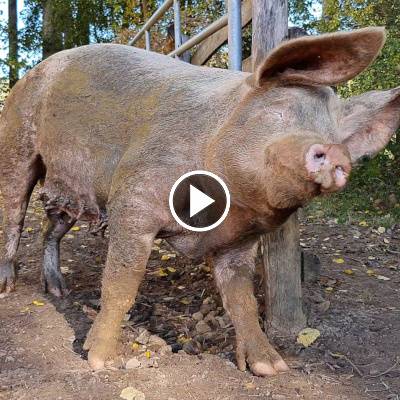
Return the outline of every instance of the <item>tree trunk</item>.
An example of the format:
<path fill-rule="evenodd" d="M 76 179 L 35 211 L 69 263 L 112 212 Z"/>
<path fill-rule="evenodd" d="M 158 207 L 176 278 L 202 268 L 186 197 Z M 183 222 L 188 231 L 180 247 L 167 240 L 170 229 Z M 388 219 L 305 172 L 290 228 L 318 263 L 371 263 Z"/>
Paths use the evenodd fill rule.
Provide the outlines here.
<path fill-rule="evenodd" d="M 76 27 L 77 25 L 78 36 L 75 44 L 79 46 L 86 45 L 90 44 L 90 10 L 88 9 L 90 5 L 87 0 L 79 0 L 77 3 L 77 11 L 78 13 L 75 21 Z"/>
<path fill-rule="evenodd" d="M 278 331 L 283 334 L 295 334 L 306 325 L 306 320 L 302 310 L 301 277 L 301 259 L 299 245 L 299 231 L 297 214 L 295 214 L 278 230 L 262 238 L 265 275 L 266 329 Z M 279 44 L 288 35 L 288 7 L 287 0 L 253 0 L 253 23 L 252 52 L 253 70 L 263 61 L 269 51 Z"/>
<path fill-rule="evenodd" d="M 12 88 L 18 80 L 19 75 L 18 56 L 18 45 L 17 8 L 17 0 L 8 0 L 8 29 L 9 51 L 9 87 Z"/>
<path fill-rule="evenodd" d="M 43 0 L 43 24 L 42 28 L 43 50 L 43 59 L 44 59 L 57 52 L 63 50 L 63 41 L 62 34 L 59 28 L 60 21 L 57 21 L 57 0 Z"/>

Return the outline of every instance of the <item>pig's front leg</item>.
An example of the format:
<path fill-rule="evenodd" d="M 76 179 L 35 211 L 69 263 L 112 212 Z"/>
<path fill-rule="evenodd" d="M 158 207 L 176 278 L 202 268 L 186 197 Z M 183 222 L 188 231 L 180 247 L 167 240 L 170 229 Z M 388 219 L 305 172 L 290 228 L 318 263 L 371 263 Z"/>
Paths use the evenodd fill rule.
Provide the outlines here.
<path fill-rule="evenodd" d="M 144 275 L 154 238 L 158 230 L 158 224 L 153 215 L 149 214 L 137 204 L 119 204 L 111 211 L 109 224 L 110 234 L 110 242 L 105 269 L 103 274 L 101 304 L 101 309 L 90 331 L 84 346 L 84 350 L 89 350 L 88 361 L 91 367 L 96 370 L 104 368 L 106 361 L 116 356 L 118 340 L 120 336 L 121 324 L 124 316 L 133 304 L 140 284 Z"/>
<path fill-rule="evenodd" d="M 224 307 L 231 317 L 236 333 L 236 355 L 238 367 L 243 372 L 246 368 L 246 361 L 254 375 L 263 376 L 274 375 L 289 369 L 287 365 L 269 342 L 258 321 L 257 301 L 254 295 L 253 280 L 257 243 L 243 244 L 238 248 L 231 249 L 213 258 L 215 279 L 223 301 Z"/>

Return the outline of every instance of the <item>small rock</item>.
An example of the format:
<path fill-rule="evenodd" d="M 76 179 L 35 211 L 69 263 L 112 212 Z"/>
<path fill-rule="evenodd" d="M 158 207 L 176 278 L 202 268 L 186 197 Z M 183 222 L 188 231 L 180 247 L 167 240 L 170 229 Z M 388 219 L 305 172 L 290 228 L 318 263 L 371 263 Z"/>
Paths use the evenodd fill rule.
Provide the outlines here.
<path fill-rule="evenodd" d="M 177 334 L 178 333 L 174 330 L 170 330 L 164 335 L 163 336 L 168 339 L 172 338 L 176 338 Z"/>
<path fill-rule="evenodd" d="M 165 356 L 165 355 L 173 352 L 172 349 L 173 348 L 169 345 L 167 345 L 159 349 L 158 354 L 161 356 Z"/>
<path fill-rule="evenodd" d="M 204 321 L 202 320 L 197 323 L 195 328 L 197 333 L 202 334 L 206 333 L 211 331 L 211 327 Z"/>
<path fill-rule="evenodd" d="M 184 342 L 183 349 L 187 354 L 193 355 L 196 355 L 200 353 L 200 349 L 198 347 L 197 343 L 193 341 L 190 341 L 185 343 Z"/>
<path fill-rule="evenodd" d="M 147 344 L 151 335 L 145 328 L 141 328 L 139 331 L 139 334 L 135 340 L 136 342 L 140 344 L 145 345 Z"/>
<path fill-rule="evenodd" d="M 232 362 L 233 361 L 228 360 L 224 362 L 226 363 L 225 364 L 229 367 L 235 369 L 237 369 L 236 365 Z"/>
<path fill-rule="evenodd" d="M 145 400 L 145 396 L 144 393 L 132 387 L 127 387 L 121 391 L 120 397 L 125 400 Z"/>
<path fill-rule="evenodd" d="M 163 347 L 167 346 L 167 344 L 165 340 L 156 335 L 151 335 L 148 340 L 147 346 L 153 350 L 153 351 L 157 351 Z"/>
<path fill-rule="evenodd" d="M 210 311 L 206 316 L 204 319 L 205 322 L 209 322 L 214 320 L 215 318 L 215 316 L 216 312 L 214 311 Z"/>
<path fill-rule="evenodd" d="M 320 313 L 324 313 L 329 309 L 331 304 L 330 301 L 326 300 L 328 301 L 323 301 L 322 303 L 318 304 L 318 310 Z"/>
<path fill-rule="evenodd" d="M 209 304 L 202 304 L 200 308 L 200 312 L 204 315 L 206 315 L 212 310 L 212 306 Z"/>
<path fill-rule="evenodd" d="M 134 357 L 130 359 L 126 362 L 125 368 L 128 369 L 134 369 L 139 368 L 141 367 L 141 363 L 138 359 L 137 357 Z"/>
<path fill-rule="evenodd" d="M 203 340 L 213 340 L 216 334 L 216 332 L 214 331 L 209 331 L 211 332 L 207 332 L 203 334 Z"/>
<path fill-rule="evenodd" d="M 194 312 L 196 313 L 192 314 L 192 318 L 197 321 L 198 321 L 202 320 L 204 316 L 203 313 L 199 311 L 200 312 Z"/>
<path fill-rule="evenodd" d="M 182 345 L 178 343 L 175 343 L 171 345 L 171 349 L 173 353 L 178 353 L 181 349 L 182 351 Z"/>
<path fill-rule="evenodd" d="M 218 323 L 220 328 L 224 329 L 231 325 L 231 322 L 229 318 L 228 319 L 228 320 L 223 317 L 225 316 L 219 316 L 215 318 Z"/>
<path fill-rule="evenodd" d="M 218 323 L 219 327 L 222 328 L 226 328 L 226 326 L 225 322 L 222 317 L 218 316 L 215 318 Z"/>

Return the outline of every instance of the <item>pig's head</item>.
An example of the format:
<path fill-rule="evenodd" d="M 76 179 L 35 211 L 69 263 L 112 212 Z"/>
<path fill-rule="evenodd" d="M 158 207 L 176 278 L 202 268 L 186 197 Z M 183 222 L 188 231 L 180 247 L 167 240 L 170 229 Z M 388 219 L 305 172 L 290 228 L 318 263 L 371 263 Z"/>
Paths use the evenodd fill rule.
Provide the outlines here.
<path fill-rule="evenodd" d="M 400 123 L 400 88 L 384 91 L 375 91 L 345 100 L 340 99 L 330 87 L 352 79 L 370 65 L 379 53 L 385 41 L 384 28 L 367 28 L 351 32 L 344 32 L 313 37 L 304 37 L 286 42 L 274 49 L 246 80 L 244 97 L 233 114 L 216 136 L 213 144 L 215 161 L 219 164 L 217 168 L 228 182 L 233 193 L 239 200 L 257 208 L 266 203 L 275 208 L 290 208 L 300 206 L 316 195 L 339 190 L 346 185 L 352 164 L 364 156 L 374 156 L 387 144 Z"/>

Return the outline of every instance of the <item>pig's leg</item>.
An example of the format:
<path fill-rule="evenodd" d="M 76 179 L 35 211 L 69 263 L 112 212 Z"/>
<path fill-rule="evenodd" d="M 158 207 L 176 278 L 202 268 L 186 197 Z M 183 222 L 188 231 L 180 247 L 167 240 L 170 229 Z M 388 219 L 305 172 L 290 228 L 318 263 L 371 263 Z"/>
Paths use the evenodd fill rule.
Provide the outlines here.
<path fill-rule="evenodd" d="M 257 301 L 254 295 L 253 280 L 257 243 L 251 243 L 225 252 L 213 258 L 215 277 L 225 308 L 229 314 L 235 328 L 237 345 L 236 352 L 238 367 L 243 372 L 246 368 L 246 360 L 253 374 L 261 376 L 273 375 L 282 371 L 287 371 L 288 367 L 281 357 L 270 344 L 258 321 Z"/>
<path fill-rule="evenodd" d="M 83 348 L 89 350 L 88 359 L 90 366 L 94 369 L 103 369 L 106 360 L 116 355 L 117 344 L 123 318 L 133 304 L 140 284 L 144 275 L 154 238 L 158 230 L 151 221 L 154 216 L 141 213 L 137 205 L 120 206 L 117 218 L 110 212 L 109 228 L 110 232 L 110 241 L 106 264 L 103 276 L 102 286 L 101 309 L 91 329 Z"/>
<path fill-rule="evenodd" d="M 0 179 L 0 184 L 3 200 L 3 223 L 4 245 L 3 253 L 0 258 L 0 293 L 4 292 L 9 293 L 15 289 L 16 275 L 15 257 L 18 249 L 26 211 L 32 191 L 40 175 L 39 171 L 35 164 L 30 164 L 24 163 L 24 165 L 14 165 L 11 169 L 10 165 L 3 169 Z"/>
<path fill-rule="evenodd" d="M 45 292 L 49 292 L 58 297 L 63 297 L 69 293 L 60 270 L 60 242 L 62 238 L 73 226 L 76 220 L 72 219 L 65 213 L 59 214 L 54 214 L 48 213 L 47 218 L 46 225 L 43 232 L 43 258 L 42 281 Z"/>

